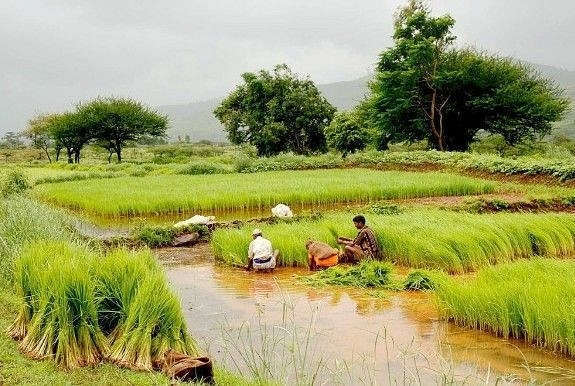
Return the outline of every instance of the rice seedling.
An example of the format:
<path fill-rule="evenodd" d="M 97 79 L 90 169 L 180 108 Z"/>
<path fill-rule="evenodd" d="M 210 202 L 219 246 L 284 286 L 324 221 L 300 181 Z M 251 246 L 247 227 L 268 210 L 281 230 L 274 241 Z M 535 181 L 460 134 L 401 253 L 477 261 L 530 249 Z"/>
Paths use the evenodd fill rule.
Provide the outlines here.
<path fill-rule="evenodd" d="M 298 206 L 325 205 L 336 203 L 362 203 L 384 199 L 461 195 L 489 193 L 494 190 L 495 183 L 461 176 L 437 173 L 394 172 L 364 169 L 359 174 L 357 170 L 322 170 L 269 172 L 254 174 L 192 175 L 168 175 L 139 177 L 121 177 L 105 181 L 95 180 L 40 185 L 34 188 L 35 195 L 42 200 L 91 214 L 114 216 L 192 212 L 211 212 L 215 214 L 226 211 L 271 208 L 279 202 L 287 202 L 293 209 Z"/>
<path fill-rule="evenodd" d="M 152 272 L 158 272 L 160 269 L 155 259 L 149 250 L 143 250 L 135 252 L 131 252 L 125 249 L 116 249 L 108 253 L 98 261 L 98 265 L 94 272 L 95 288 L 95 294 L 98 310 L 98 324 L 112 345 L 125 331 L 125 324 L 130 306 L 132 305 L 140 285 L 144 278 Z"/>
<path fill-rule="evenodd" d="M 575 252 L 575 219 L 567 214 L 548 213 L 540 214 L 518 213 L 474 214 L 427 209 L 406 211 L 392 215 L 371 214 L 367 216 L 368 225 L 374 230 L 382 247 L 385 259 L 399 265 L 417 268 L 442 270 L 451 273 L 471 272 L 485 266 L 539 255 L 547 257 L 567 257 Z M 316 220 L 312 219 L 297 222 L 259 225 L 265 235 L 280 251 L 279 266 L 307 266 L 307 254 L 304 242 L 309 239 L 334 244 L 334 234 L 352 236 L 355 232 L 350 224 L 353 214 L 345 213 L 329 213 Z M 245 264 L 251 229 L 244 226 L 237 229 L 216 229 L 212 235 L 212 245 L 216 258 L 234 266 L 241 266 Z"/>
<path fill-rule="evenodd" d="M 385 288 L 391 284 L 390 276 L 392 269 L 391 263 L 372 260 L 365 260 L 354 266 L 335 266 L 308 276 L 301 277 L 300 279 L 307 284 L 316 286 L 333 285 L 352 286 L 366 288 Z"/>
<path fill-rule="evenodd" d="M 422 291 L 433 290 L 441 283 L 445 280 L 445 274 L 440 271 L 434 271 L 419 269 L 411 270 L 406 277 L 403 282 L 403 289 L 407 290 L 418 291 Z"/>
<path fill-rule="evenodd" d="M 500 336 L 518 338 L 545 348 L 571 356 L 575 355 L 575 320 L 572 313 L 575 308 L 575 285 L 573 279 L 575 272 L 575 262 L 567 260 L 555 260 L 534 258 L 486 268 L 479 271 L 476 277 L 463 283 L 455 279 L 447 280 L 436 288 L 438 303 L 443 315 L 461 325 L 492 332 Z"/>
<path fill-rule="evenodd" d="M 155 363 L 160 362 L 168 348 L 183 354 L 197 354 L 197 347 L 187 332 L 186 323 L 182 314 L 180 302 L 170 290 L 163 272 L 152 271 L 142 281 L 129 307 L 124 324 L 122 333 L 112 344 L 109 359 L 122 366 L 143 370 L 152 370 Z"/>
<path fill-rule="evenodd" d="M 33 295 L 38 297 L 37 305 L 31 318 L 27 332 L 20 344 L 21 350 L 31 357 L 36 359 L 51 358 L 61 367 L 68 368 L 97 364 L 108 350 L 107 341 L 99 327 L 93 284 L 89 273 L 91 262 L 94 256 L 83 247 L 73 247 L 64 241 L 44 246 L 44 258 L 48 260 L 43 271 L 39 272 L 41 276 L 39 292 Z"/>

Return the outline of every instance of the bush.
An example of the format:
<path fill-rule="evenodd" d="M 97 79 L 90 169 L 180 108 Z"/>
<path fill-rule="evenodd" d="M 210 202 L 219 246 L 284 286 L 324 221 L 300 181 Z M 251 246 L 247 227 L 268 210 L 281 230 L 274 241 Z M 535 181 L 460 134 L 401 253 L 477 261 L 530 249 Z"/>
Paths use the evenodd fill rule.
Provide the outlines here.
<path fill-rule="evenodd" d="M 4 179 L 1 189 L 2 195 L 6 197 L 12 194 L 20 194 L 31 188 L 31 184 L 29 182 L 27 178 L 21 170 L 14 170 L 9 173 Z"/>

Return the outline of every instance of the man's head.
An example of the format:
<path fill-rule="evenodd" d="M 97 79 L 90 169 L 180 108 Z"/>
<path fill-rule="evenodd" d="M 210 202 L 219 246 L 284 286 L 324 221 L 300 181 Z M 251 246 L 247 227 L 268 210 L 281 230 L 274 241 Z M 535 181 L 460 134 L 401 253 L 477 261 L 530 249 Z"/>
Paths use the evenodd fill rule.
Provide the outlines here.
<path fill-rule="evenodd" d="M 351 220 L 353 221 L 355 226 L 358 229 L 362 229 L 365 225 L 365 221 L 366 223 L 365 217 L 362 215 L 357 215 Z"/>
<path fill-rule="evenodd" d="M 252 231 L 252 235 L 254 239 L 255 238 L 262 235 L 262 231 L 258 228 L 256 228 Z"/>

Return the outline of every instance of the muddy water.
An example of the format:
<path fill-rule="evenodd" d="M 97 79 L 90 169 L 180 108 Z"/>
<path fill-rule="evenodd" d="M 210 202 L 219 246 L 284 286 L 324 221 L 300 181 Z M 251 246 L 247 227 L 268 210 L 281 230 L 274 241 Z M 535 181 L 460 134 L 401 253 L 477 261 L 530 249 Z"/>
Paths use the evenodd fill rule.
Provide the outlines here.
<path fill-rule="evenodd" d="M 272 274 L 252 273 L 215 264 L 208 244 L 188 249 L 162 249 L 155 253 L 165 263 L 169 280 L 182 299 L 184 312 L 191 333 L 198 342 L 202 352 L 213 357 L 216 362 L 235 372 L 250 377 L 256 372 L 264 377 L 269 376 L 286 384 L 438 384 L 454 382 L 458 384 L 525 384 L 532 380 L 538 383 L 575 384 L 575 362 L 525 344 L 521 341 L 501 339 L 482 332 L 469 331 L 438 319 L 432 299 L 429 295 L 417 293 L 370 292 L 338 288 L 320 289 L 302 285 L 296 277 L 309 274 L 306 270 L 280 268 Z"/>

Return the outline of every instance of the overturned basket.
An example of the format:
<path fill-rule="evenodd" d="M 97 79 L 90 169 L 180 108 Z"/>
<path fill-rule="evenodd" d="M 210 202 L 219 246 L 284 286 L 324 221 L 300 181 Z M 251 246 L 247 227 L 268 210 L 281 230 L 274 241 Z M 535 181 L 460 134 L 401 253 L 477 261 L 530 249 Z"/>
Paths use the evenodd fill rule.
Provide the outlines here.
<path fill-rule="evenodd" d="M 213 383 L 213 371 L 212 362 L 209 357 L 195 357 L 179 353 L 170 349 L 164 355 L 162 363 L 156 363 L 157 368 L 161 369 L 168 377 L 182 381 L 196 382 Z"/>

